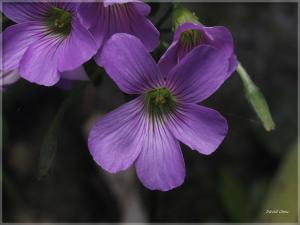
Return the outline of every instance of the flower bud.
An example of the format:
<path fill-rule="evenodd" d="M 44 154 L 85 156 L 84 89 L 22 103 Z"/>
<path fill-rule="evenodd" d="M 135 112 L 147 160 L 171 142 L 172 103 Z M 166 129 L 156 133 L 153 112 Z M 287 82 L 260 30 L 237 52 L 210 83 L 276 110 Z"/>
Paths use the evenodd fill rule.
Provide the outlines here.
<path fill-rule="evenodd" d="M 176 3 L 178 4 L 174 4 L 173 17 L 173 30 L 175 30 L 182 24 L 188 22 L 200 24 L 200 23 L 197 16 L 192 12 L 182 6 L 180 5 L 182 4 Z"/>

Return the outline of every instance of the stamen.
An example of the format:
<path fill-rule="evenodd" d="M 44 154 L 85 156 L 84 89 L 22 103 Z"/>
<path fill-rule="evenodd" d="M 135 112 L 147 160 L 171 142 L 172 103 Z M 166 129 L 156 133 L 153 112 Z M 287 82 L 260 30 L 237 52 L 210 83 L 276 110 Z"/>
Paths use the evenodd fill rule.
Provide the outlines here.
<path fill-rule="evenodd" d="M 50 32 L 61 35 L 66 36 L 70 33 L 71 29 L 72 16 L 70 12 L 64 10 L 56 7 L 54 7 L 50 9 L 45 17 L 45 21 L 46 25 L 49 29 Z"/>
<path fill-rule="evenodd" d="M 157 116 L 162 117 L 160 116 L 166 115 L 173 112 L 176 106 L 176 99 L 168 89 L 164 87 L 160 88 L 158 88 L 147 92 L 145 95 L 145 102 L 148 113 L 150 117 Z"/>
<path fill-rule="evenodd" d="M 201 42 L 203 38 L 201 32 L 198 30 L 187 30 L 183 32 L 182 31 L 180 38 L 180 43 L 184 46 L 188 48 L 192 48 L 199 45 Z"/>

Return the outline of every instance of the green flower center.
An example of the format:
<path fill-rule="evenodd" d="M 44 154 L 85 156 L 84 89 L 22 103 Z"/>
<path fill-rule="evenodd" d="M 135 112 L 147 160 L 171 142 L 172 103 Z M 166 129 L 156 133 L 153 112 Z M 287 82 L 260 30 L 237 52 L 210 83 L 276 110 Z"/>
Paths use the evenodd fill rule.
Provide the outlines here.
<path fill-rule="evenodd" d="M 180 42 L 185 45 L 194 45 L 192 46 L 198 45 L 200 44 L 202 39 L 202 35 L 200 31 L 198 30 L 187 30 L 183 32 L 182 31 L 180 38 Z"/>
<path fill-rule="evenodd" d="M 71 29 L 72 16 L 70 12 L 65 11 L 62 9 L 55 7 L 54 7 L 49 10 L 47 15 L 46 16 L 46 24 L 50 31 L 50 32 L 61 35 L 66 36 L 70 33 Z"/>
<path fill-rule="evenodd" d="M 168 89 L 163 87 L 164 88 L 159 88 L 149 91 L 145 94 L 145 101 L 147 108 L 147 110 L 150 116 L 162 116 L 173 112 L 176 106 L 176 99 Z"/>

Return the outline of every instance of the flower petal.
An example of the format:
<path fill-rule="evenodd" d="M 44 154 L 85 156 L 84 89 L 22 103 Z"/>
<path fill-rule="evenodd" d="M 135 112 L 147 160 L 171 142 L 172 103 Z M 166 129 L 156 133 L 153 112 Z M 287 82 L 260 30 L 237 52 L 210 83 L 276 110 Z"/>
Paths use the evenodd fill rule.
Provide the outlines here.
<path fill-rule="evenodd" d="M 105 7 L 106 7 L 116 4 L 122 4 L 134 2 L 139 2 L 139 0 L 103 0 L 103 3 Z"/>
<path fill-rule="evenodd" d="M 95 38 L 99 51 L 95 58 L 96 62 L 101 66 L 100 60 L 102 48 L 104 44 L 113 34 L 118 33 L 130 33 L 130 23 L 127 10 L 125 5 L 114 3 L 106 7 L 101 3 L 85 3 L 80 5 L 79 10 L 79 14 L 81 19 Z M 116 6 L 113 4 L 117 4 Z"/>
<path fill-rule="evenodd" d="M 81 3 L 78 9 L 78 15 L 83 25 L 90 31 L 94 38 L 97 46 L 97 49 L 101 47 L 106 39 L 107 41 L 109 30 L 109 17 L 108 10 L 106 10 L 103 6 L 103 4 L 97 2 L 93 2 L 91 3 Z"/>
<path fill-rule="evenodd" d="M 6 72 L 5 72 L 1 70 L 0 71 L 0 86 L 1 88 L 8 85 L 15 83 L 16 81 L 20 79 L 20 78 L 19 74 L 17 70 L 13 70 Z"/>
<path fill-rule="evenodd" d="M 101 167 L 109 172 L 114 173 L 124 170 L 131 166 L 140 153 L 143 143 L 144 138 L 145 120 L 143 110 L 143 103 L 141 98 L 137 98 L 123 105 L 117 109 L 111 112 L 99 120 L 91 130 L 89 135 L 88 142 L 89 149 L 91 154 L 94 159 Z"/>
<path fill-rule="evenodd" d="M 72 13 L 75 14 L 77 13 L 77 10 L 80 4 L 79 1 L 75 0 L 71 0 L 68 2 L 61 1 L 59 2 L 54 2 L 48 3 L 52 6 L 60 8 L 64 10 Z"/>
<path fill-rule="evenodd" d="M 25 52 L 31 44 L 40 39 L 43 34 L 44 28 L 39 24 L 35 22 L 26 22 L 28 23 L 17 24 L 9 27 L 4 30 L 3 35 L 3 67 L 4 71 L 9 71 L 18 68 L 19 63 Z"/>
<path fill-rule="evenodd" d="M 103 45 L 110 37 L 116 33 L 126 33 L 134 35 L 141 39 L 149 52 L 157 46 L 159 37 L 159 32 L 147 18 L 145 18 L 146 14 L 150 12 L 150 7 L 146 4 L 137 0 L 133 1 L 129 1 L 106 1 L 103 3 L 82 3 L 79 8 L 78 13 L 83 23 L 90 31 L 96 40 L 99 51 L 95 58 L 96 62 L 101 66 L 101 53 Z"/>
<path fill-rule="evenodd" d="M 9 4 L 8 2 L 3 4 L 3 12 L 8 18 L 17 23 L 20 23 L 34 21 L 41 21 L 42 17 L 46 14 L 48 9 L 49 9 L 49 4 L 41 3 L 27 3 L 23 2 L 17 3 L 10 2 Z"/>
<path fill-rule="evenodd" d="M 184 23 L 177 29 L 174 35 L 174 41 L 178 41 L 180 38 L 182 32 L 189 30 L 199 30 L 204 36 L 202 41 L 201 44 L 211 45 L 216 48 L 221 49 L 228 58 L 232 56 L 234 52 L 233 39 L 231 33 L 227 28 L 222 26 L 206 27 L 200 24 L 190 23 Z"/>
<path fill-rule="evenodd" d="M 165 126 L 160 122 L 162 121 L 149 121 L 148 129 L 146 132 L 146 136 L 141 153 L 140 154 L 135 163 L 137 174 L 143 185 L 149 189 L 154 190 L 167 191 L 174 188 L 180 186 L 184 182 L 185 174 L 185 168 L 184 161 L 180 147 L 179 143 Z"/>
<path fill-rule="evenodd" d="M 185 23 L 179 26 L 174 35 L 173 43 L 178 42 L 180 38 L 182 33 L 188 30 L 198 30 L 203 34 L 202 39 L 200 45 L 209 45 L 216 48 L 221 50 L 225 55 L 228 59 L 230 64 L 227 76 L 228 77 L 233 73 L 236 68 L 237 64 L 237 59 L 234 53 L 233 38 L 230 31 L 225 27 L 220 26 L 210 27 L 206 27 L 200 24 L 190 23 Z M 168 49 L 164 55 L 163 55 L 160 63 L 162 68 L 167 66 L 167 69 L 171 67 L 171 65 L 175 66 L 178 62 L 179 58 L 180 58 L 180 53 L 184 53 L 181 55 L 185 55 L 189 52 L 179 47 L 175 53 L 175 49 Z"/>
<path fill-rule="evenodd" d="M 61 43 L 58 50 L 59 54 L 58 68 L 60 72 L 72 70 L 77 68 L 85 62 L 87 61 L 95 55 L 97 51 L 96 44 L 92 36 L 89 31 L 84 28 L 80 23 L 78 18 L 74 17 L 72 20 L 72 30 L 68 37 Z"/>
<path fill-rule="evenodd" d="M 151 21 L 146 18 L 143 16 L 138 12 L 137 12 L 136 8 L 131 5 L 128 8 L 130 19 L 130 25 L 132 33 L 133 34 L 140 39 L 145 46 L 148 51 L 152 51 L 153 50 L 157 47 L 159 40 L 160 33 L 159 32 L 156 28 L 151 22 Z"/>
<path fill-rule="evenodd" d="M 232 56 L 234 48 L 233 45 L 233 38 L 230 31 L 225 27 L 221 26 L 217 26 L 213 27 L 205 27 L 203 28 L 206 35 L 206 39 L 205 43 L 208 44 L 212 45 L 217 48 L 222 50 L 228 58 Z"/>
<path fill-rule="evenodd" d="M 147 90 L 160 85 L 163 81 L 163 78 L 156 64 L 151 56 L 146 50 L 140 40 L 133 36 L 128 34 L 115 34 L 106 44 L 103 50 L 101 60 L 103 66 L 108 74 L 116 83 L 123 92 L 130 94 L 137 94 L 142 93 Z"/>
<path fill-rule="evenodd" d="M 138 12 L 143 16 L 147 16 L 149 15 L 151 11 L 151 7 L 149 5 L 142 1 L 137 0 L 132 3 Z"/>
<path fill-rule="evenodd" d="M 232 57 L 229 58 L 229 67 L 228 71 L 227 76 L 228 77 L 235 71 L 238 65 L 238 61 L 236 55 L 234 54 L 233 53 Z"/>
<path fill-rule="evenodd" d="M 188 30 L 200 30 L 198 31 L 203 32 L 203 30 L 204 26 L 200 24 L 188 22 L 181 24 L 176 30 L 174 34 L 173 41 L 178 41 L 180 38 L 182 33 Z"/>
<path fill-rule="evenodd" d="M 169 87 L 173 94 L 175 94 L 179 100 L 186 102 L 199 102 L 205 99 L 215 92 L 223 83 L 225 81 L 229 65 L 228 66 L 228 61 L 224 54 L 221 51 L 209 46 L 202 45 L 194 49 L 176 65 L 168 75 L 167 80 L 167 86 Z"/>
<path fill-rule="evenodd" d="M 180 141 L 187 145 L 192 149 L 206 155 L 210 154 L 216 150 L 226 136 L 228 129 L 226 120 L 216 111 L 205 107 L 194 104 L 187 103 L 179 105 L 177 112 L 170 117 L 167 123 L 168 128 L 172 131 L 173 135 Z"/>
<path fill-rule="evenodd" d="M 20 71 L 20 76 L 29 81 L 38 84 L 47 86 L 51 86 L 57 83 L 60 79 L 60 75 L 57 69 L 58 59 L 57 49 L 61 41 L 60 38 L 54 38 L 51 36 L 46 36 L 30 46 L 24 55 L 20 62 L 20 66 L 19 73 Z"/>
<path fill-rule="evenodd" d="M 168 48 L 164 54 L 161 57 L 158 63 L 160 70 L 164 76 L 168 76 L 166 75 L 172 70 L 175 65 L 177 65 L 178 61 L 177 53 L 178 49 L 178 41 L 174 41 Z"/>

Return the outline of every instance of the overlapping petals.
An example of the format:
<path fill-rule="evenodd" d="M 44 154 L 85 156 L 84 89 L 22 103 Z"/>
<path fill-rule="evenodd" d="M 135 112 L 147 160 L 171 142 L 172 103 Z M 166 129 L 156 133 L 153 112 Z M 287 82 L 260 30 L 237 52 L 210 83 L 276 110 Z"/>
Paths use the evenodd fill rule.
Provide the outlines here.
<path fill-rule="evenodd" d="M 96 51 L 96 47 L 94 39 L 90 33 L 86 29 L 79 21 L 79 19 L 75 17 L 72 21 L 72 30 L 68 37 L 62 41 L 58 47 L 57 45 L 57 50 L 59 54 L 58 65 L 58 70 L 62 72 L 72 70 L 76 68 L 80 65 L 87 61 L 94 55 Z"/>
<path fill-rule="evenodd" d="M 94 56 L 97 63 L 103 67 L 111 78 L 123 92 L 140 96 L 104 116 L 92 127 L 88 140 L 89 151 L 97 164 L 107 171 L 113 173 L 125 170 L 134 165 L 139 179 L 148 189 L 166 191 L 174 188 L 184 183 L 185 173 L 185 164 L 179 143 L 184 143 L 192 149 L 206 155 L 213 153 L 220 145 L 226 136 L 228 128 L 226 120 L 216 111 L 196 104 L 213 94 L 236 68 L 237 61 L 233 48 L 233 41 L 230 33 L 225 27 L 206 27 L 199 24 L 186 23 L 179 27 L 174 36 L 173 43 L 161 58 L 158 65 L 149 54 L 158 44 L 159 32 L 147 18 L 151 7 L 139 0 L 104 0 L 103 2 L 87 3 L 54 3 L 50 2 L 34 3 L 14 3 L 4 4 L 4 13 L 17 24 L 4 30 L 3 67 L 1 80 L 6 84 L 14 82 L 20 77 L 40 85 L 51 86 L 57 84 L 67 89 L 71 84 L 63 79 L 79 79 L 84 81 L 87 77 L 82 65 Z"/>
<path fill-rule="evenodd" d="M 192 102 L 194 103 L 199 102 L 205 99 L 215 92 L 223 83 L 226 77 L 227 71 L 229 66 L 228 62 L 222 53 L 218 50 L 209 46 L 199 46 L 191 51 L 187 56 L 168 73 L 167 78 L 167 85 L 170 89 L 177 97 L 179 99 L 186 102 Z"/>
<path fill-rule="evenodd" d="M 141 1 L 124 0 L 112 1 L 107 0 L 102 3 L 82 3 L 79 8 L 78 12 L 82 21 L 89 29 L 96 41 L 99 50 L 95 58 L 96 62 L 102 67 L 101 57 L 102 49 L 106 41 L 115 33 L 126 33 L 134 35 L 142 40 L 143 43 L 148 51 L 152 50 L 158 45 L 159 33 L 155 27 L 146 17 L 150 11 L 150 7 Z"/>
<path fill-rule="evenodd" d="M 16 69 L 19 70 L 20 76 L 29 81 L 42 85 L 51 86 L 57 83 L 60 79 L 63 72 L 75 70 L 88 60 L 94 56 L 97 50 L 96 44 L 92 35 L 81 23 L 77 17 L 76 11 L 78 6 L 76 3 L 49 3 L 5 3 L 3 9 L 3 13 L 18 24 L 8 27 L 3 33 L 3 38 L 4 46 L 3 50 L 4 72 Z M 64 11 L 70 16 L 70 32 L 60 34 L 59 31 L 52 31 L 48 21 L 49 13 L 52 9 Z M 66 25 L 63 21 L 57 20 L 60 24 L 53 25 L 60 29 Z M 60 19 L 65 17 L 57 17 Z M 57 22 L 53 21 L 54 24 Z"/>
<path fill-rule="evenodd" d="M 237 60 L 236 56 L 234 52 L 233 39 L 231 34 L 229 30 L 225 27 L 220 26 L 210 27 L 206 27 L 200 24 L 189 23 L 185 23 L 179 26 L 174 35 L 173 42 L 162 57 L 159 62 L 161 69 L 164 73 L 167 73 L 187 55 L 194 48 L 203 45 L 208 45 L 216 48 L 222 51 L 225 56 L 229 62 L 229 65 L 227 73 L 226 78 L 230 76 L 237 66 Z M 190 32 L 193 31 L 198 31 L 200 36 L 196 37 L 200 40 L 193 41 L 186 46 L 183 44 L 181 39 L 183 34 L 186 32 Z"/>
<path fill-rule="evenodd" d="M 108 171 L 115 172 L 125 169 L 134 164 L 139 178 L 146 187 L 152 190 L 167 191 L 182 184 L 185 176 L 184 162 L 180 148 L 179 141 L 204 154 L 211 154 L 220 145 L 227 133 L 227 124 L 225 119 L 216 111 L 194 104 L 212 95 L 224 81 L 229 65 L 227 58 L 220 50 L 209 46 L 201 46 L 194 49 L 187 59 L 183 59 L 180 64 L 173 68 L 168 75 L 161 80 L 163 76 L 138 38 L 127 34 L 115 34 L 107 43 L 103 50 L 102 57 L 106 71 L 122 90 L 128 93 L 141 94 L 138 98 L 114 111 L 105 118 L 99 120 L 95 127 L 93 127 L 90 134 L 89 143 L 91 153 L 98 164 Z M 149 114 L 149 109 L 145 97 L 149 92 L 161 88 L 170 91 L 176 101 L 175 107 L 167 114 Z M 164 103 L 160 95 L 155 104 Z"/>
<path fill-rule="evenodd" d="M 103 55 L 101 60 L 105 69 L 113 80 L 114 80 L 121 90 L 129 94 L 140 94 L 149 89 L 159 85 L 163 82 L 163 77 L 160 72 L 158 67 L 155 62 L 145 48 L 141 42 L 137 42 L 135 37 L 131 35 L 125 34 L 120 35 L 114 35 L 111 39 L 106 45 L 103 51 Z"/>

